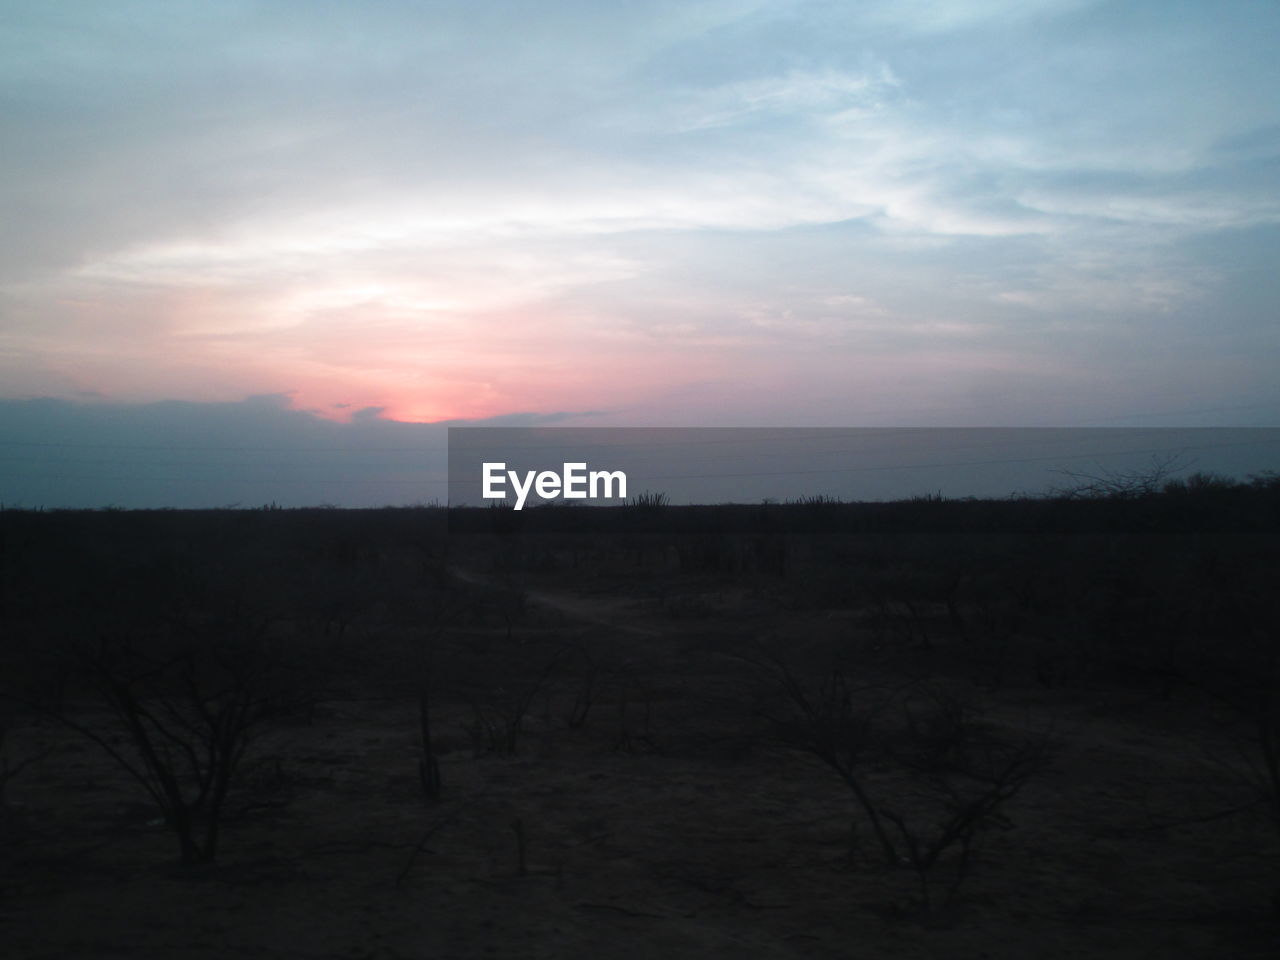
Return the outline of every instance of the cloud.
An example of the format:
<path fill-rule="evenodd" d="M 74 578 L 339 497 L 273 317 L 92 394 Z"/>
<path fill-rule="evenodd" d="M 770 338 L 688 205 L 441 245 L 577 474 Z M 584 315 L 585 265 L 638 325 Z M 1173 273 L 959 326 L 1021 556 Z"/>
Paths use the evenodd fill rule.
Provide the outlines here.
<path fill-rule="evenodd" d="M 101 394 L 109 400 L 231 402 L 251 393 L 286 393 L 300 410 L 383 410 L 383 418 L 434 420 L 555 409 L 668 410 L 680 402 L 753 404 L 750 378 L 761 378 L 796 417 L 850 409 L 839 387 L 808 395 L 838 365 L 861 372 L 865 357 L 934 378 L 939 398 L 964 393 L 975 369 L 1079 363 L 1121 377 L 1114 346 L 1126 336 L 1164 334 L 1168 378 L 1203 368 L 1216 390 L 1258 381 L 1277 351 L 1260 326 L 1262 267 L 1238 267 L 1239 235 L 1275 250 L 1280 118 L 1272 94 L 1280 79 L 1269 41 L 1280 14 L 1267 6 L 1002 0 L 841 4 L 810 2 L 387 4 L 358 7 L 252 3 L 139 3 L 31 5 L 5 12 L 0 71 L 10 104 L 1 128 L 0 203 L 23 228 L 0 236 L 0 373 L 9 396 Z M 1174 385 L 1140 372 L 1150 390 Z M 1242 351 L 1256 366 L 1239 377 Z"/>
<path fill-rule="evenodd" d="M 574 421 L 593 414 L 565 412 L 513 414 L 490 420 L 462 420 L 433 424 L 405 423 L 384 419 L 376 407 L 354 411 L 348 423 L 338 423 L 306 411 L 292 409 L 289 395 L 257 395 L 231 403 L 166 402 L 147 404 L 80 403 L 50 398 L 0 402 L 0 498 L 8 507 L 216 507 L 234 504 L 251 507 L 273 502 L 283 506 L 311 506 L 329 503 L 351 506 L 411 505 L 447 499 L 447 427 L 452 426 L 539 426 Z"/>
<path fill-rule="evenodd" d="M 1095 4 L 1098 0 L 967 0 L 963 3 L 952 0 L 881 0 L 864 5 L 863 14 L 869 21 L 900 29 L 925 33 L 949 33 L 997 24 L 1002 25 L 1066 13 Z"/>

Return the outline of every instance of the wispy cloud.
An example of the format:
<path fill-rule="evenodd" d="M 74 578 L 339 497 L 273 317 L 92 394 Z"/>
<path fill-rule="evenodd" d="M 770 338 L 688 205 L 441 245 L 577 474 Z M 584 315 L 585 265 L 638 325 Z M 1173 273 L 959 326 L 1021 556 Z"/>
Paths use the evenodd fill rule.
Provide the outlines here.
<path fill-rule="evenodd" d="M 118 400 L 229 400 L 269 392 L 338 420 L 363 407 L 421 420 L 543 409 L 610 409 L 618 418 L 686 414 L 752 422 L 767 390 L 775 418 L 851 420 L 885 409 L 941 411 L 979 395 L 993 419 L 1004 402 L 1086 417 L 1099 400 L 1132 407 L 1194 379 L 1208 396 L 1270 397 L 1278 343 L 1261 318 L 1275 307 L 1266 264 L 1280 253 L 1278 69 L 1270 44 L 1280 13 L 1267 5 L 985 0 L 839 4 L 783 0 L 603 4 L 576 2 L 315 7 L 287 2 L 221 5 L 138 2 L 11 7 L 0 35 L 0 79 L 7 92 L 0 194 L 10 228 L 0 236 L 0 374 L 8 396 L 98 394 Z M 1130 363 L 1120 343 L 1159 343 L 1159 364 Z M 992 393 L 972 386 L 987 375 L 1008 386 Z M 1090 396 L 1070 399 L 1087 367 Z"/>

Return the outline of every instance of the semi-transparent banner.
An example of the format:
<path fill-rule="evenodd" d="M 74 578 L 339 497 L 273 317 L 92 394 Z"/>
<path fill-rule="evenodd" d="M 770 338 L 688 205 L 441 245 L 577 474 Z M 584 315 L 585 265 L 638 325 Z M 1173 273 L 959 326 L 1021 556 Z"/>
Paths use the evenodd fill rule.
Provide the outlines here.
<path fill-rule="evenodd" d="M 702 504 L 784 502 L 820 497 L 851 501 L 892 501 L 924 496 L 991 498 L 1061 494 L 1075 490 L 1101 494 L 1159 489 L 1167 482 L 1197 476 L 1244 480 L 1280 470 L 1280 428 L 449 428 L 449 506 L 504 505 L 518 511 L 546 504 L 616 505 L 656 498 L 671 504 Z"/>

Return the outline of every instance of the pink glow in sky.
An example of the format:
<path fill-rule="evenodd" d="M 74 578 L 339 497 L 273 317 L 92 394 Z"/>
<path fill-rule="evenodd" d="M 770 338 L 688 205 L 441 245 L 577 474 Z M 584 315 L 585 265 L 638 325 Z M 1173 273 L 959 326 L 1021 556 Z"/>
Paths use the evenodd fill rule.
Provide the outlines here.
<path fill-rule="evenodd" d="M 623 4 L 563 2 L 406 5 L 133 3 L 11 4 L 0 17 L 0 80 L 6 92 L 0 194 L 8 227 L 0 238 L 0 400 L 55 398 L 90 404 L 233 403 L 268 394 L 335 422 L 376 407 L 384 419 L 423 422 L 554 415 L 574 424 L 938 424 L 1273 423 L 1280 415 L 1276 262 L 1280 257 L 1280 68 L 1273 52 L 1280 7 L 1241 1 L 1210 6 L 1076 0 L 826 3 L 797 0 L 705 0 Z"/>

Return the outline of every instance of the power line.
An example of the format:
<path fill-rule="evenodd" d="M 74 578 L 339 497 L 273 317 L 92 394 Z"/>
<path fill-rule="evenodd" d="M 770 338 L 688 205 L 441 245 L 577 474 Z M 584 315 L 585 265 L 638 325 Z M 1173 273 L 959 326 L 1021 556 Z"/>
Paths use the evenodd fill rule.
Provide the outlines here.
<path fill-rule="evenodd" d="M 177 443 L 171 444 L 143 444 L 87 443 L 76 441 L 33 441 L 0 439 L 0 445 L 44 448 L 57 447 L 70 447 L 80 449 L 139 450 L 181 450 L 284 453 L 304 452 L 315 453 L 406 453 L 407 445 L 395 447 L 368 447 L 358 446 L 336 447 L 293 447 L 271 446 L 267 447 Z"/>
<path fill-rule="evenodd" d="M 895 471 L 1073 461 L 1111 457 L 1187 453 L 1186 446 L 1096 451 L 1031 457 L 868 465 L 847 465 L 814 469 L 653 475 L 642 478 L 650 481 L 667 480 L 711 480 Z M 21 479 L 150 483 L 199 482 L 232 484 L 239 483 L 278 484 L 347 484 L 388 485 L 421 484 L 443 485 L 474 482 L 458 479 L 406 478 L 249 478 L 233 476 L 213 477 L 159 477 L 48 474 L 38 473 Z M 1199 450 L 1253 446 L 1267 442 L 1260 440 L 1201 445 Z M 214 464 L 218 466 L 234 466 L 234 464 Z"/>
<path fill-rule="evenodd" d="M 406 485 L 447 485 L 450 481 L 443 479 L 413 478 L 401 479 L 339 479 L 327 478 L 307 479 L 220 477 L 160 477 L 45 474 L 41 473 L 18 477 L 17 479 L 45 481 L 44 480 L 145 483 L 219 483 L 228 485 L 243 484 L 290 484 L 297 485 L 330 484 Z"/>
<path fill-rule="evenodd" d="M 122 459 L 55 459 L 35 457 L 17 457 L 0 455 L 0 463 L 28 463 L 58 465 L 124 465 L 138 467 L 154 467 L 159 468 L 181 466 L 220 467 L 253 467 L 267 469 L 283 469 L 343 466 L 335 461 L 320 463 L 287 462 L 275 463 L 260 463 L 231 460 L 209 461 L 174 460 L 153 462 Z M 388 469 L 415 468 L 423 464 L 374 462 L 358 461 L 361 467 Z"/>

